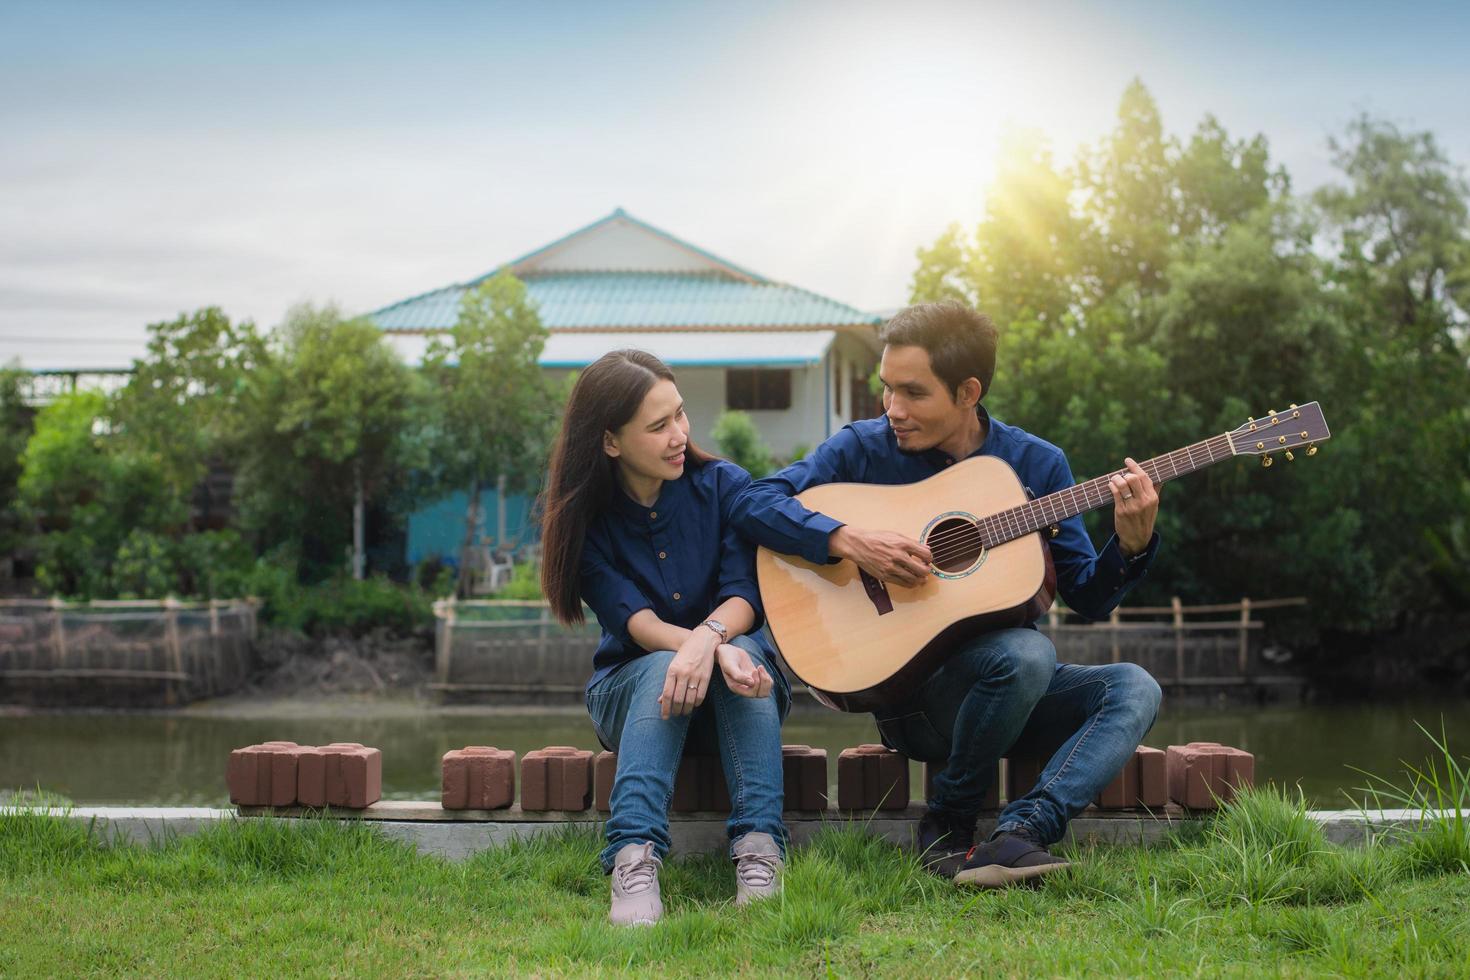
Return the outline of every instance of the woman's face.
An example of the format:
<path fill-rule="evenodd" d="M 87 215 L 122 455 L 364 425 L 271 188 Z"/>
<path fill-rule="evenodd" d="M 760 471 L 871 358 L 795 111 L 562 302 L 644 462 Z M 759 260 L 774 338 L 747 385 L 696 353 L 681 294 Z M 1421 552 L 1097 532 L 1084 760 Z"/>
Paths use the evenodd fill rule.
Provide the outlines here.
<path fill-rule="evenodd" d="M 683 473 L 690 426 L 679 391 L 672 381 L 660 380 L 647 393 L 634 417 L 615 432 L 606 433 L 604 439 L 605 452 L 632 473 L 650 479 L 677 480 Z"/>

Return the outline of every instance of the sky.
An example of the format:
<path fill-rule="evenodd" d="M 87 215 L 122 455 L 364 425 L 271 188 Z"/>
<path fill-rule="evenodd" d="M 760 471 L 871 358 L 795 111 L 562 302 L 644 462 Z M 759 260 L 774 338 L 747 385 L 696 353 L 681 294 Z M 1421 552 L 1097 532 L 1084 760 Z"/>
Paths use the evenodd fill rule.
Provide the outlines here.
<path fill-rule="evenodd" d="M 975 225 L 1002 135 L 1010 126 L 1041 130 L 1062 161 L 1109 133 L 1124 89 L 1136 76 L 1152 91 L 1169 132 L 1184 138 L 1210 113 L 1238 138 L 1262 133 L 1300 192 L 1335 180 L 1327 140 L 1362 111 L 1435 136 L 1452 161 L 1470 166 L 1470 3 L 1442 3 L 934 2 L 346 3 L 322 2 L 176 3 L 0 0 L 0 359 L 35 368 L 124 367 L 142 351 L 146 325 L 210 304 L 269 328 L 296 302 L 334 303 L 355 314 L 480 274 L 620 208 L 743 267 L 872 311 L 904 304 L 917 251 L 954 222 Z"/>

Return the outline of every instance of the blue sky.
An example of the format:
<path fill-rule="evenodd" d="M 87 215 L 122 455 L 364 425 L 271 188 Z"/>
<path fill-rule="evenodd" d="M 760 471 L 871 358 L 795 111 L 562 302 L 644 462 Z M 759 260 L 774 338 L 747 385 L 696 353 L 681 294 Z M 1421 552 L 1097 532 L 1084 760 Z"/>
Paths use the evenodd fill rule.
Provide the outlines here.
<path fill-rule="evenodd" d="M 1185 137 L 1210 112 L 1238 137 L 1262 132 L 1301 190 L 1333 180 L 1326 140 L 1361 110 L 1434 133 L 1452 160 L 1470 165 L 1470 5 L 1353 3 L 726 3 L 30 3 L 0 0 L 0 358 L 42 367 L 124 364 L 140 350 L 145 324 L 209 303 L 269 327 L 296 301 L 335 301 L 354 313 L 475 275 L 620 207 L 739 264 L 871 310 L 902 304 L 917 249 L 954 221 L 976 221 L 1001 134 L 1010 125 L 1043 130 L 1062 159 L 1108 132 L 1123 88 L 1137 75 L 1153 91 L 1170 131 Z"/>

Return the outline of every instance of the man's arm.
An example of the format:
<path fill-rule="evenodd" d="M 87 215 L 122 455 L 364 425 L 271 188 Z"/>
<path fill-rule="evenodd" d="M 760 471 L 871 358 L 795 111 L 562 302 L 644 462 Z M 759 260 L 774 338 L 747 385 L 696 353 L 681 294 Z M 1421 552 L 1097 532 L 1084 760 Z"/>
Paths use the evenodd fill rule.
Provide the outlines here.
<path fill-rule="evenodd" d="M 1060 522 L 1060 534 L 1049 542 L 1058 580 L 1059 594 L 1070 609 L 1089 619 L 1103 620 L 1145 575 L 1160 542 L 1153 527 L 1158 507 L 1158 490 L 1130 458 L 1127 478 L 1116 477 L 1111 481 L 1115 507 L 1115 532 L 1100 551 L 1095 550 L 1079 515 Z M 1075 485 L 1075 480 L 1064 456 L 1059 456 L 1046 494 Z"/>
<path fill-rule="evenodd" d="M 927 573 L 931 555 L 923 544 L 894 532 L 858 529 L 803 506 L 794 496 L 811 487 L 836 482 L 866 482 L 866 457 L 855 430 L 845 426 L 804 458 L 763 479 L 751 483 L 737 496 L 730 517 L 740 533 L 755 543 L 783 554 L 797 555 L 815 564 L 824 564 L 847 558 L 881 581 L 891 581 L 907 586 L 917 585 Z"/>

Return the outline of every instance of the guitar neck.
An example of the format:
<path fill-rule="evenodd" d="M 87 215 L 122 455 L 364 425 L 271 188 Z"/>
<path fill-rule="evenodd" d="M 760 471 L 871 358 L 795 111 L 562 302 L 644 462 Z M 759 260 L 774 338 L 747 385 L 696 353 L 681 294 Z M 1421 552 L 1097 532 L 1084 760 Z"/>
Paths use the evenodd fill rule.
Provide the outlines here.
<path fill-rule="evenodd" d="M 982 519 L 979 523 L 985 541 L 992 547 L 1054 525 L 1065 519 L 1112 504 L 1110 473 Z M 1155 484 L 1161 484 L 1194 472 L 1235 455 L 1228 433 L 1216 436 L 1144 462 L 1139 465 Z"/>

